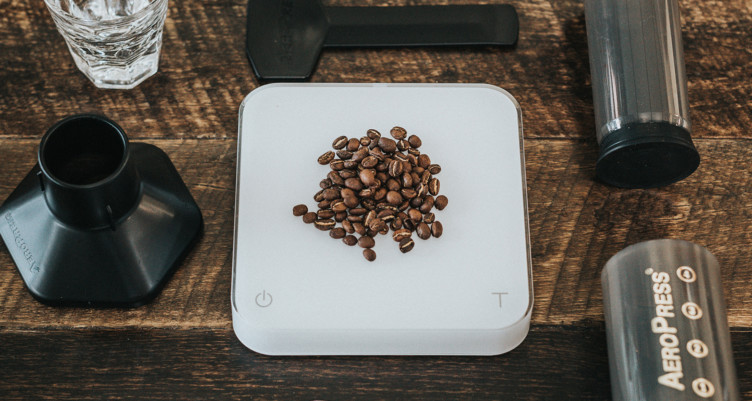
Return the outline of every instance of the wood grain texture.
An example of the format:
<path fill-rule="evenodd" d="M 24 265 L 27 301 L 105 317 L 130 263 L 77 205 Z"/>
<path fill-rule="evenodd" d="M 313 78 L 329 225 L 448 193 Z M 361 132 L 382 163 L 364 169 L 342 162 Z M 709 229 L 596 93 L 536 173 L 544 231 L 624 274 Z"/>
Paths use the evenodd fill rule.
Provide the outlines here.
<path fill-rule="evenodd" d="M 160 72 L 131 91 L 97 90 L 76 68 L 43 3 L 5 0 L 0 2 L 0 104 L 4 117 L 0 122 L 0 136 L 38 137 L 53 123 L 66 115 L 86 111 L 102 112 L 127 127 L 138 127 L 129 131 L 132 138 L 230 138 L 236 136 L 237 109 L 244 96 L 257 86 L 244 52 L 246 0 L 226 1 L 171 2 L 165 27 Z M 585 28 L 581 1 L 509 0 L 519 11 L 521 27 L 519 45 L 513 49 L 447 49 L 325 50 L 312 80 L 319 82 L 479 82 L 497 85 L 509 90 L 522 105 L 527 137 L 594 138 L 594 127 Z M 748 44 L 752 39 L 752 13 L 749 1 L 700 1 L 682 1 L 683 28 L 691 110 L 695 137 L 749 137 L 752 130 L 752 90 L 748 82 L 752 59 Z M 472 1 L 349 1 L 329 2 L 330 4 L 347 5 L 458 4 Z"/>
<path fill-rule="evenodd" d="M 699 170 L 687 179 L 664 189 L 644 190 L 626 190 L 609 187 L 593 180 L 597 149 L 591 141 L 530 139 L 526 143 L 527 178 L 535 295 L 533 322 L 537 324 L 583 324 L 603 321 L 600 271 L 609 258 L 628 245 L 655 238 L 681 238 L 708 247 L 720 260 L 729 321 L 732 327 L 752 327 L 752 219 L 752 171 L 746 167 L 752 163 L 752 150 L 745 140 L 696 140 L 703 161 Z M 28 327 L 124 327 L 230 328 L 229 303 L 233 225 L 235 140 L 157 140 L 149 142 L 161 147 L 170 155 L 204 213 L 206 233 L 154 303 L 132 310 L 88 310 L 48 307 L 35 302 L 27 292 L 6 251 L 0 253 L 0 326 L 19 328 Z M 0 165 L 0 176 L 7 177 L 0 187 L 0 198 L 4 199 L 32 166 L 36 144 L 33 140 L 3 140 L 0 144 L 10 159 L 25 162 Z"/>
<path fill-rule="evenodd" d="M 315 400 L 439 400 L 462 399 L 515 400 L 609 400 L 610 394 L 605 334 L 602 327 L 580 327 L 540 326 L 533 328 L 525 342 L 510 353 L 496 357 L 268 357 L 249 351 L 238 342 L 230 330 L 194 331 L 166 330 L 134 330 L 96 331 L 84 330 L 7 332 L 0 335 L 4 351 L 0 356 L 0 392 L 5 400 L 25 400 L 31 396 L 43 398 L 88 400 L 111 399 L 165 400 L 190 399 Z M 737 351 L 736 364 L 743 399 L 752 398 L 752 355 Z M 752 348 L 752 331 L 732 331 L 732 346 L 736 351 Z"/>

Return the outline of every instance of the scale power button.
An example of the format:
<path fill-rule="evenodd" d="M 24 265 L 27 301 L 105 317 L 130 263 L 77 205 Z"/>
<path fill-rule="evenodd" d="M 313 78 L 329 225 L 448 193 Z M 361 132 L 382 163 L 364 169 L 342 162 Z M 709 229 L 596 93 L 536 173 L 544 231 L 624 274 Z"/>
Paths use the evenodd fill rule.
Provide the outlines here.
<path fill-rule="evenodd" d="M 257 294 L 255 298 L 255 303 L 260 307 L 264 308 L 270 306 L 273 300 L 271 293 L 269 293 L 264 290 L 263 292 Z"/>

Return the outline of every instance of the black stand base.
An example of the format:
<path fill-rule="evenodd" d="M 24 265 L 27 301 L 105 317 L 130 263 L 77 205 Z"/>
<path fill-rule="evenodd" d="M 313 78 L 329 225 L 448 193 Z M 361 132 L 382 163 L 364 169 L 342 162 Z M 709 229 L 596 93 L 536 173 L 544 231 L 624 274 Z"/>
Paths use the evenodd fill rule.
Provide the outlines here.
<path fill-rule="evenodd" d="M 63 122 L 67 130 L 52 128 L 58 133 L 55 139 L 43 140 L 40 152 L 41 165 L 37 164 L 0 208 L 0 233 L 28 289 L 35 298 L 46 304 L 90 306 L 139 306 L 157 295 L 161 288 L 201 234 L 203 227 L 201 212 L 167 155 L 155 146 L 139 143 L 128 143 L 122 130 L 103 116 L 73 116 Z M 81 158 L 92 155 L 88 151 L 92 142 L 99 147 L 105 142 L 112 143 L 116 171 L 106 178 L 93 183 L 75 181 L 76 177 L 93 177 L 92 171 L 74 170 L 64 164 L 68 155 L 79 151 Z M 68 172 L 76 172 L 76 176 L 66 177 Z"/>
<path fill-rule="evenodd" d="M 637 123 L 628 125 L 607 135 L 600 144 L 600 153 L 596 168 L 597 177 L 605 183 L 619 187 L 630 188 L 651 188 L 665 186 L 686 178 L 694 172 L 700 163 L 700 157 L 691 139 L 689 132 L 682 128 L 669 123 Z"/>

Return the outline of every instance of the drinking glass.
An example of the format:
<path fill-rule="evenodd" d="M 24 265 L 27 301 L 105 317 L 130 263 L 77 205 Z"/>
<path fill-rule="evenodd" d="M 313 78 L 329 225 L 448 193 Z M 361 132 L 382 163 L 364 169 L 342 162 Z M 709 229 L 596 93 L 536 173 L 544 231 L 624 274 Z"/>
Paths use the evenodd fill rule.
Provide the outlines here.
<path fill-rule="evenodd" d="M 44 0 L 60 33 L 64 38 L 77 66 L 98 88 L 131 89 L 157 72 L 161 45 L 161 38 L 169 0 Z"/>

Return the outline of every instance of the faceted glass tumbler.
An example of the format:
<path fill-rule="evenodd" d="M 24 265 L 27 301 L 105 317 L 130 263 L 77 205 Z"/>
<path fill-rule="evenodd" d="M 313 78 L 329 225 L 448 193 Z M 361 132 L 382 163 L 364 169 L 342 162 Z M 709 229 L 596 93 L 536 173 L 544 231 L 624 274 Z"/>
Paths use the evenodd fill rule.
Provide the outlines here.
<path fill-rule="evenodd" d="M 168 0 L 44 0 L 59 31 L 64 38 L 77 66 L 98 88 L 131 89 L 157 72 L 161 45 L 162 32 L 167 11 Z"/>

